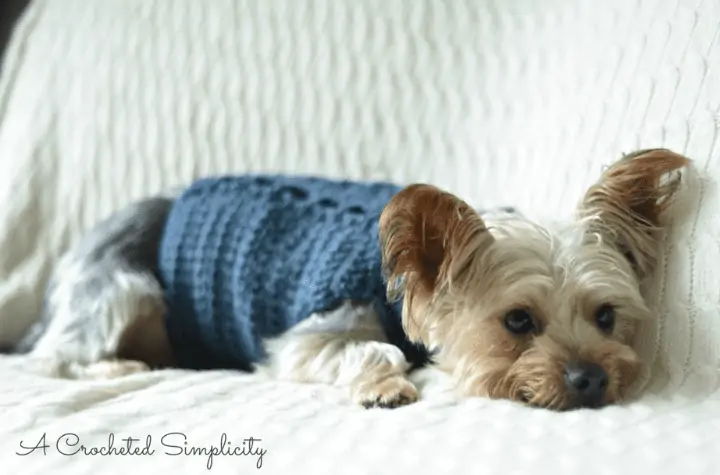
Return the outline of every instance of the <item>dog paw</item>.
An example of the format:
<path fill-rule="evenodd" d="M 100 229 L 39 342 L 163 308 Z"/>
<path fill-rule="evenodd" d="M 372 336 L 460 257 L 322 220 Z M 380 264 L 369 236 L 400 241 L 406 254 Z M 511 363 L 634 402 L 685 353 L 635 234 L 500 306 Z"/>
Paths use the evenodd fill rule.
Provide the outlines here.
<path fill-rule="evenodd" d="M 356 402 L 367 409 L 374 408 L 395 408 L 411 404 L 418 400 L 418 392 L 415 386 L 403 376 L 394 376 L 378 382 L 368 383 L 358 386 L 355 396 Z"/>
<path fill-rule="evenodd" d="M 108 369 L 108 377 L 117 377 L 150 371 L 149 365 L 139 361 L 127 361 L 120 361 L 112 362 Z"/>
<path fill-rule="evenodd" d="M 77 364 L 69 365 L 67 369 L 68 376 L 74 379 L 87 379 L 91 380 L 106 379 L 113 379 L 137 373 L 149 371 L 151 369 L 144 363 L 139 361 L 129 360 L 108 360 L 94 363 L 86 366 Z"/>

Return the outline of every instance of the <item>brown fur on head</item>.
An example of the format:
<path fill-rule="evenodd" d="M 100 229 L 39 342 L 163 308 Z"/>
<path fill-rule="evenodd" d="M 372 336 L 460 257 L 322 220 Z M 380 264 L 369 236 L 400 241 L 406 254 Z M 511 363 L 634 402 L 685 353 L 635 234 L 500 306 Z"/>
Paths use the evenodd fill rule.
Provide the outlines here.
<path fill-rule="evenodd" d="M 415 184 L 403 189 L 387 206 L 380 219 L 380 235 L 384 269 L 389 280 L 388 295 L 403 299 L 403 324 L 409 337 L 437 351 L 436 362 L 454 376 L 462 394 L 516 400 L 543 407 L 562 409 L 585 405 L 597 406 L 622 400 L 639 373 L 640 364 L 631 344 L 638 321 L 651 316 L 640 290 L 639 280 L 654 270 L 661 217 L 678 186 L 674 174 L 689 163 L 688 159 L 664 149 L 636 151 L 615 163 L 589 188 L 578 208 L 578 219 L 568 226 L 554 230 L 514 216 L 481 216 L 464 201 L 431 185 Z M 569 369 L 578 364 L 600 367 L 607 377 L 602 399 L 590 404 L 568 378 Z"/>

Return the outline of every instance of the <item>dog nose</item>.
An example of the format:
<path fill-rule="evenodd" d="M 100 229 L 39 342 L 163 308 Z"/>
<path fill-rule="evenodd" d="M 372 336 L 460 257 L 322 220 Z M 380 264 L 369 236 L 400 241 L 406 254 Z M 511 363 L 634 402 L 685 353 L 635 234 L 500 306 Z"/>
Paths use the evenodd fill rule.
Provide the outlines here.
<path fill-rule="evenodd" d="M 608 376 L 601 366 L 593 363 L 581 362 L 573 362 L 566 366 L 564 375 L 565 383 L 573 399 L 576 407 L 586 407 L 595 408 L 603 405 L 608 382 Z"/>

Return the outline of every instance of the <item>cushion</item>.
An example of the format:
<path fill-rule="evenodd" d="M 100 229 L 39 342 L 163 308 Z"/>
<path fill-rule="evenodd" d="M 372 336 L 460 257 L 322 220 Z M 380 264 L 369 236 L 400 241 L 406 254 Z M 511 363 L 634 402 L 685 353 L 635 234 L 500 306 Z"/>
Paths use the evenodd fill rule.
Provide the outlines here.
<path fill-rule="evenodd" d="M 158 372 L 105 381 L 58 381 L 31 376 L 23 362 L 9 356 L 0 360 L 0 439 L 8 454 L 47 435 L 48 455 L 8 456 L 11 472 L 122 473 L 141 467 L 197 473 L 209 463 L 207 455 L 171 456 L 177 449 L 160 445 L 164 434 L 169 446 L 207 447 L 220 445 L 223 432 L 235 446 L 252 436 L 266 452 L 262 468 L 270 473 L 406 473 L 415 470 L 462 473 L 529 473 L 541 466 L 549 473 L 715 473 L 717 441 L 710 435 L 720 422 L 720 231 L 718 181 L 720 174 L 720 51 L 718 2 L 687 0 L 530 1 L 334 0 L 213 1 L 181 0 L 35 0 L 23 17 L 10 44 L 0 84 L 0 336 L 10 342 L 38 315 L 42 287 L 56 258 L 95 222 L 131 201 L 208 175 L 237 172 L 319 173 L 329 177 L 432 183 L 455 192 L 476 207 L 512 205 L 529 216 L 568 219 L 583 192 L 609 163 L 638 148 L 668 147 L 694 160 L 678 201 L 668 215 L 661 269 L 647 288 L 657 318 L 643 329 L 637 345 L 652 369 L 644 396 L 629 404 L 600 410 L 553 413 L 485 399 L 456 400 L 441 373 L 420 373 L 422 402 L 389 412 L 354 408 L 340 389 L 279 383 L 230 372 Z M 108 437 L 152 437 L 154 456 L 62 457 L 54 442 L 70 431 L 87 445 L 108 445 Z M 252 470 L 258 457 L 216 455 L 213 471 Z"/>

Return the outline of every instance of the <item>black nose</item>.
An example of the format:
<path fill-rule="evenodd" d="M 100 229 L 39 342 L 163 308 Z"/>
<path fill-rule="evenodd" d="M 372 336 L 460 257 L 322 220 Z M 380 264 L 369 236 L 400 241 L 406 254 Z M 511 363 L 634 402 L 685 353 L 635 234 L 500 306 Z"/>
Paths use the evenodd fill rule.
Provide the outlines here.
<path fill-rule="evenodd" d="M 579 407 L 588 407 L 593 408 L 602 406 L 605 401 L 605 395 L 608 383 L 608 377 L 603 368 L 596 364 L 583 362 L 574 362 L 566 365 L 564 377 L 566 385 L 574 402 L 574 406 Z"/>

